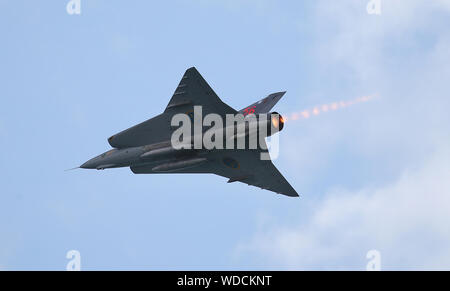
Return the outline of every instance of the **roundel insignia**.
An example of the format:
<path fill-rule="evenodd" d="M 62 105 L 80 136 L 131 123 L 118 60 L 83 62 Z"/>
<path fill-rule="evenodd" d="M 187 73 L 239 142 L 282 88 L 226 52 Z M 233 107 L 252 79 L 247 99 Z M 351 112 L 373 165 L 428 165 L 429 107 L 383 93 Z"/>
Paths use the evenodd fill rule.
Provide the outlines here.
<path fill-rule="evenodd" d="M 224 165 L 230 168 L 234 169 L 238 169 L 240 167 L 239 163 L 235 160 L 231 158 L 227 157 L 223 159 L 223 161 Z"/>

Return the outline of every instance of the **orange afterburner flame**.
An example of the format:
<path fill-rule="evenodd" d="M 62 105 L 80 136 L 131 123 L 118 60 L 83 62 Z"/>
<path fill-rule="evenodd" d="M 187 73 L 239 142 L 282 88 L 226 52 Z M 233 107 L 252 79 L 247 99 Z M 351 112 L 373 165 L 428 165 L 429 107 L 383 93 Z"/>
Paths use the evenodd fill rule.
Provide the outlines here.
<path fill-rule="evenodd" d="M 316 116 L 320 114 L 334 111 L 348 107 L 356 104 L 368 102 L 376 97 L 376 95 L 367 96 L 359 97 L 355 99 L 347 101 L 339 101 L 327 104 L 316 106 L 309 110 L 305 110 L 298 112 L 294 112 L 285 116 L 284 117 L 284 121 L 307 119 L 313 116 Z"/>

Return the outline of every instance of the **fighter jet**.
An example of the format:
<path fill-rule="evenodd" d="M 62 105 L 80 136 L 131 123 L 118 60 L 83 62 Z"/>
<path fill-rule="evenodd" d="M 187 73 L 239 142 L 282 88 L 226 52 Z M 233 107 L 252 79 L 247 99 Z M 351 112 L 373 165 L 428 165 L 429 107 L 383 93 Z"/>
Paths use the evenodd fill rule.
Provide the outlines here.
<path fill-rule="evenodd" d="M 225 120 L 227 115 L 257 116 L 253 121 L 267 126 L 266 134 L 258 131 L 258 136 L 268 137 L 282 130 L 284 126 L 284 118 L 276 112 L 269 112 L 286 92 L 280 92 L 271 94 L 259 101 L 238 111 L 225 104 L 221 100 L 196 69 L 192 67 L 185 72 L 164 112 L 137 125 L 133 126 L 110 137 L 108 141 L 112 149 L 82 164 L 80 168 L 101 170 L 110 168 L 129 167 L 133 173 L 140 174 L 185 173 L 214 174 L 228 178 L 228 183 L 241 182 L 277 193 L 292 197 L 298 197 L 299 195 L 272 163 L 270 157 L 266 159 L 261 158 L 262 154 L 268 152 L 267 147 L 264 143 L 252 149 L 248 147 L 241 149 L 214 148 L 210 149 L 184 146 L 180 148 L 173 145 L 173 135 L 178 127 L 172 125 L 172 118 L 177 114 L 186 114 L 192 121 L 195 109 L 201 107 L 200 115 L 216 114 Z M 190 146 L 195 140 L 195 128 L 190 139 L 186 138 Z M 245 135 L 251 131 L 247 122 Z M 228 124 L 224 126 L 217 129 L 225 131 Z M 234 133 L 231 137 L 236 139 L 238 135 Z M 236 123 L 232 128 L 236 128 L 240 125 Z M 207 128 L 200 133 L 205 134 Z"/>

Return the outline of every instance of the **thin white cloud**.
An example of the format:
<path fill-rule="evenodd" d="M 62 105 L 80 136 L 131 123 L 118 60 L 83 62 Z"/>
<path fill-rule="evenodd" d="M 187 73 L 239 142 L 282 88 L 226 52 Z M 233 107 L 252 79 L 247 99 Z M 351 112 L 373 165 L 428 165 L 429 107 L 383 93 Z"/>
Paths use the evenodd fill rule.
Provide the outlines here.
<path fill-rule="evenodd" d="M 347 268 L 364 270 L 366 261 L 365 257 L 367 250 L 376 249 L 381 252 L 383 269 L 450 269 L 450 178 L 450 140 L 418 170 L 406 170 L 395 183 L 376 189 L 367 188 L 354 192 L 339 190 L 330 191 L 324 200 L 314 206 L 314 214 L 309 217 L 301 217 L 304 221 L 293 227 L 274 225 L 263 228 L 248 241 L 239 245 L 236 250 L 239 257 L 255 255 L 263 258 L 268 266 L 283 266 L 295 269 L 332 269 Z"/>

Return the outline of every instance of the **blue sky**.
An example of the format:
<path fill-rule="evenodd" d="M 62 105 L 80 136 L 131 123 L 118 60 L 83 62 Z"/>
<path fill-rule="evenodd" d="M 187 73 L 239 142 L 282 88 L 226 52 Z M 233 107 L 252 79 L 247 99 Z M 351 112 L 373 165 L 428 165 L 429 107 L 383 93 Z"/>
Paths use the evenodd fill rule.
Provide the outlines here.
<path fill-rule="evenodd" d="M 81 0 L 81 15 L 67 15 L 65 1 L 24 1 L 0 0 L 0 33 L 2 40 L 0 59 L 0 140 L 2 150 L 0 154 L 0 269 L 64 270 L 67 263 L 66 252 L 73 249 L 81 251 L 82 270 L 109 269 L 365 269 L 367 250 L 379 249 L 383 269 L 450 269 L 450 120 L 449 116 L 450 42 L 449 1 L 382 0 L 382 15 L 367 15 L 366 0 L 326 1 L 126 1 Z M 288 123 L 281 135 L 281 153 L 275 164 L 303 197 L 291 199 L 241 184 L 227 184 L 224 178 L 208 175 L 133 175 L 128 168 L 103 171 L 65 171 L 108 149 L 107 136 L 162 112 L 185 70 L 192 66 L 196 67 L 225 103 L 239 109 L 273 92 L 284 90 L 289 91 L 275 109 L 282 114 L 300 111 L 321 104 L 378 93 L 377 99 L 305 120 Z"/>

